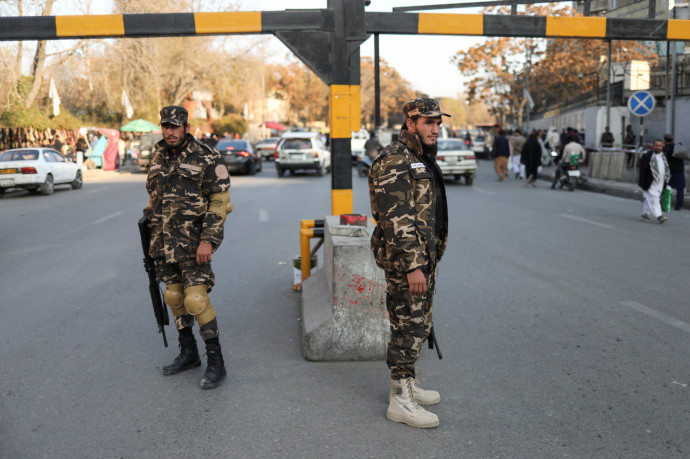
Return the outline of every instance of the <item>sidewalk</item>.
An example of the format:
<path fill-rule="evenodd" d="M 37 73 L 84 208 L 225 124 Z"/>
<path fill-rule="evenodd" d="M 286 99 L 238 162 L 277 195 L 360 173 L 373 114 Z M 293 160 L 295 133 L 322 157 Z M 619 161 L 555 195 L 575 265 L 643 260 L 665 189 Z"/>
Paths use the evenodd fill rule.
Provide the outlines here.
<path fill-rule="evenodd" d="M 577 189 L 588 191 L 608 194 L 614 196 L 643 201 L 642 191 L 637 184 L 592 178 L 586 176 L 586 182 L 578 185 Z M 555 166 L 547 166 L 539 173 L 538 178 L 545 181 L 552 183 L 555 171 Z M 690 209 L 690 202 L 686 199 L 683 206 L 684 209 Z M 673 192 L 673 202 L 675 202 L 675 189 Z"/>
<path fill-rule="evenodd" d="M 109 171 L 105 171 L 101 169 L 88 169 L 86 168 L 82 169 L 82 174 L 85 182 L 97 182 L 115 180 L 125 178 L 131 178 L 138 179 L 140 176 L 145 178 L 145 171 L 135 164 L 131 162 L 116 170 Z"/>

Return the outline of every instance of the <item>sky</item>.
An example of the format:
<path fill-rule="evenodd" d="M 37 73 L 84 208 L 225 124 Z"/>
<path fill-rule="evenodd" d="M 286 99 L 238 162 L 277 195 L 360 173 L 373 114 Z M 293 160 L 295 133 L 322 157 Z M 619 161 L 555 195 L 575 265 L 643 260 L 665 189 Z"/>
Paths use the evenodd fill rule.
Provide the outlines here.
<path fill-rule="evenodd" d="M 380 35 L 379 44 L 380 57 L 385 60 L 400 73 L 403 78 L 409 81 L 414 89 L 425 93 L 432 97 L 454 97 L 463 92 L 463 81 L 457 67 L 450 62 L 455 53 L 482 41 L 482 37 L 430 36 L 412 35 Z M 282 11 L 286 9 L 315 9 L 326 8 L 328 0 L 238 0 L 242 11 Z M 458 3 L 458 0 L 371 0 L 371 4 L 367 7 L 366 11 L 392 12 L 392 7 L 428 4 Z M 54 8 L 54 15 L 81 14 L 72 0 L 56 0 Z M 271 35 L 267 38 L 266 45 L 269 53 L 279 58 L 289 51 L 281 42 Z M 106 14 L 112 12 L 112 3 L 108 1 L 92 1 L 92 14 Z M 360 46 L 360 55 L 374 57 L 374 40 L 372 36 Z M 451 10 L 438 10 L 432 12 L 447 13 L 480 13 L 478 8 L 464 8 Z M 204 11 L 214 11 L 205 7 Z"/>

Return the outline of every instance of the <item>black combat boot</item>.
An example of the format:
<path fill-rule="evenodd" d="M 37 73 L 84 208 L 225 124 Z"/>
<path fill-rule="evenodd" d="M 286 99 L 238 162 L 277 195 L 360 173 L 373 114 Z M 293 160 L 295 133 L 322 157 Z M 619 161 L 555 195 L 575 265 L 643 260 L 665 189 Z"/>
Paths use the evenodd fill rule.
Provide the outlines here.
<path fill-rule="evenodd" d="M 176 357 L 172 363 L 163 367 L 162 371 L 164 375 L 173 375 L 194 367 L 199 367 L 201 364 L 195 339 L 191 328 L 186 327 L 179 331 L 179 335 L 178 338 L 180 350 L 180 354 Z"/>
<path fill-rule="evenodd" d="M 208 340 L 205 342 L 208 365 L 200 384 L 201 389 L 208 389 L 220 386 L 226 378 L 227 373 L 224 365 L 224 361 L 221 350 L 218 338 L 217 337 Z"/>

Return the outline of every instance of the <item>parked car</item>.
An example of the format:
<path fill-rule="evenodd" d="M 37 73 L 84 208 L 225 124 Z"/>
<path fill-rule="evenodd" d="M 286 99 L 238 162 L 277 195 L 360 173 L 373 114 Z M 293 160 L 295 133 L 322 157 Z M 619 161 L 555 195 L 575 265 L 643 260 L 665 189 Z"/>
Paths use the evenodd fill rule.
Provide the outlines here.
<path fill-rule="evenodd" d="M 277 175 L 282 178 L 287 170 L 293 173 L 297 170 L 312 170 L 316 171 L 318 175 L 323 176 L 331 167 L 331 156 L 330 152 L 324 144 L 320 133 L 316 132 L 295 132 L 284 134 L 277 146 L 275 156 Z"/>
<path fill-rule="evenodd" d="M 263 159 L 264 158 L 268 160 L 272 159 L 274 156 L 276 146 L 280 139 L 280 137 L 270 137 L 259 141 L 255 143 L 254 148 L 255 152 Z"/>
<path fill-rule="evenodd" d="M 440 139 L 438 142 L 438 153 L 436 159 L 439 166 L 444 176 L 453 176 L 457 181 L 463 176 L 467 185 L 472 185 L 474 177 L 476 173 L 477 165 L 476 156 L 474 152 L 468 149 L 464 139 Z"/>
<path fill-rule="evenodd" d="M 228 139 L 224 138 L 219 140 L 215 147 L 223 156 L 230 172 L 243 172 L 249 175 L 253 175 L 262 170 L 262 159 L 259 155 L 255 153 L 249 141 L 244 139 Z"/>
<path fill-rule="evenodd" d="M 475 137 L 472 143 L 471 149 L 477 155 L 484 157 L 488 157 L 491 146 L 488 141 L 487 136 L 480 134 Z"/>
<path fill-rule="evenodd" d="M 146 133 L 141 136 L 139 141 L 138 148 L 138 153 L 136 161 L 139 166 L 147 170 L 149 166 L 151 157 L 156 143 L 163 139 L 162 133 Z"/>
<path fill-rule="evenodd" d="M 357 160 L 358 156 L 365 153 L 365 145 L 370 136 L 368 131 L 364 129 L 360 129 L 359 131 L 353 131 L 351 134 L 351 155 L 353 160 Z"/>
<path fill-rule="evenodd" d="M 40 192 L 45 195 L 53 194 L 55 185 L 68 184 L 74 189 L 81 189 L 83 182 L 82 173 L 78 166 L 53 149 L 49 148 L 21 148 L 8 150 L 0 155 L 0 197 L 10 188 L 24 188 L 32 192 Z"/>

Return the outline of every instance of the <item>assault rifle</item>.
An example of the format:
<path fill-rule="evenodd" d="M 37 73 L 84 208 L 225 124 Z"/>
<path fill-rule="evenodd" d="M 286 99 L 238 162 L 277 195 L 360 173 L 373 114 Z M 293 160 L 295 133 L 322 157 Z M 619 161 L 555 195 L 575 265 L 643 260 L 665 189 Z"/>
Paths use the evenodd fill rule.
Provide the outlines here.
<path fill-rule="evenodd" d="M 165 334 L 164 325 L 169 325 L 169 318 L 167 310 L 163 301 L 159 287 L 159 281 L 156 277 L 155 260 L 149 254 L 150 237 L 149 222 L 146 216 L 143 216 L 138 222 L 139 229 L 144 256 L 143 260 L 145 269 L 148 275 L 149 281 L 149 289 L 155 317 L 158 325 L 158 331 L 162 334 L 165 347 L 168 347 L 167 339 Z"/>
<path fill-rule="evenodd" d="M 428 338 L 428 345 L 429 349 L 434 349 L 435 347 L 439 360 L 443 359 L 443 357 L 437 342 L 434 329 L 434 327 L 432 324 Z"/>

